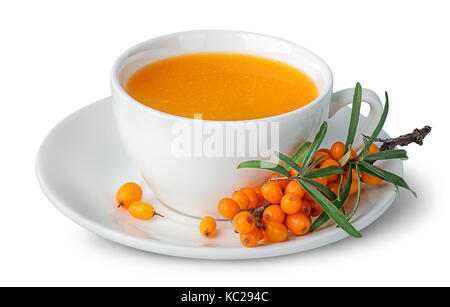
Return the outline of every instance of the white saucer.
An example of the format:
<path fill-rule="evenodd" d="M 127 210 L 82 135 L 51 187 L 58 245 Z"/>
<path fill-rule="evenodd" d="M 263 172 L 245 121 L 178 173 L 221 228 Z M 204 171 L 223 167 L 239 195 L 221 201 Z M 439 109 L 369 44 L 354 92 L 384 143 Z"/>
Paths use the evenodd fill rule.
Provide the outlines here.
<path fill-rule="evenodd" d="M 134 181 L 145 187 L 144 181 L 128 159 L 119 141 L 113 115 L 111 97 L 102 100 L 84 107 L 63 120 L 48 134 L 41 146 L 37 157 L 36 168 L 38 179 L 44 192 L 57 209 L 79 225 L 99 235 L 116 242 L 146 251 L 175 256 L 208 259 L 237 259 L 260 258 L 296 253 L 325 245 L 346 238 L 347 234 L 341 229 L 330 223 L 327 227 L 302 237 L 290 236 L 287 242 L 266 245 L 254 248 L 246 248 L 241 245 L 239 237 L 232 229 L 230 222 L 218 222 L 218 231 L 213 239 L 204 239 L 198 231 L 199 220 L 183 216 L 166 208 L 154 198 L 150 190 L 144 187 L 144 200 L 152 203 L 157 211 L 163 214 L 165 218 L 155 217 L 148 221 L 141 221 L 131 217 L 127 211 L 115 206 L 115 192 L 120 185 L 128 181 Z M 360 230 L 367 226 L 383 214 L 397 197 L 393 185 L 384 183 L 374 187 L 366 186 L 362 194 L 360 207 L 352 220 L 353 225 Z M 332 142 L 338 140 L 345 140 L 350 108 L 344 108 L 329 121 L 329 129 L 323 145 L 329 148 Z M 401 160 L 388 160 L 380 166 L 402 176 L 403 166 Z M 381 132 L 380 137 L 388 137 L 387 133 Z M 360 123 L 364 122 L 365 118 L 361 116 Z"/>

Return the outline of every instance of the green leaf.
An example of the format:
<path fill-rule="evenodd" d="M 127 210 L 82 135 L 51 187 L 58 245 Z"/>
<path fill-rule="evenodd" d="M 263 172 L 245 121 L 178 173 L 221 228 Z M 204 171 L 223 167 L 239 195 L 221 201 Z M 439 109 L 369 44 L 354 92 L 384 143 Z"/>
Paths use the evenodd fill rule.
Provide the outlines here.
<path fill-rule="evenodd" d="M 266 161 L 254 160 L 250 160 L 252 161 L 247 161 L 240 163 L 237 167 L 238 169 L 243 168 L 253 168 L 269 170 L 275 172 L 276 172 L 287 177 L 291 176 L 290 175 L 288 171 L 282 166 L 271 162 Z"/>
<path fill-rule="evenodd" d="M 404 180 L 404 179 L 397 175 L 392 173 L 385 170 L 380 169 L 367 162 L 361 160 L 360 164 L 360 168 L 361 172 L 371 175 L 384 180 L 393 184 L 396 186 L 398 186 L 402 187 L 411 191 L 414 196 L 417 197 L 417 196 L 416 192 L 411 189 Z"/>
<path fill-rule="evenodd" d="M 367 151 L 364 152 L 367 153 L 370 146 L 375 140 L 378 136 L 383 127 L 388 114 L 389 108 L 389 103 L 388 94 L 389 93 L 385 92 L 385 97 L 386 101 L 384 106 L 382 114 L 378 123 L 372 134 L 369 139 L 367 143 Z"/>
<path fill-rule="evenodd" d="M 301 175 L 303 171 L 301 167 L 290 158 L 287 156 L 279 152 L 275 151 L 274 154 L 281 160 L 287 164 L 285 165 L 287 165 L 296 171 Z"/>
<path fill-rule="evenodd" d="M 343 166 L 347 163 L 350 158 L 351 154 L 351 149 L 347 151 L 346 152 L 338 162 L 341 166 Z"/>
<path fill-rule="evenodd" d="M 307 142 L 305 143 L 299 147 L 292 157 L 291 159 L 297 163 L 298 164 L 304 159 L 311 145 L 311 142 Z M 290 170 L 291 169 L 287 166 L 286 165 L 286 169 Z"/>
<path fill-rule="evenodd" d="M 359 165 L 357 164 L 355 164 L 355 166 L 357 174 L 357 182 L 358 186 L 357 197 L 354 207 L 348 219 L 350 221 L 351 217 L 352 218 L 356 211 L 358 207 L 360 202 L 361 190 L 361 181 L 360 176 Z"/>
<path fill-rule="evenodd" d="M 343 206 L 349 195 L 350 190 L 352 181 L 352 172 L 350 167 L 349 170 L 347 174 L 347 180 L 342 191 L 341 191 L 339 196 L 333 203 L 336 207 L 337 209 L 341 209 Z M 310 228 L 310 232 L 312 232 L 316 230 L 329 220 L 329 218 L 330 218 L 326 212 L 323 212 L 313 223 Z"/>
<path fill-rule="evenodd" d="M 339 196 L 339 208 L 343 206 L 349 195 L 351 189 L 352 179 L 353 181 L 352 174 L 353 174 L 352 171 L 351 167 L 349 167 L 347 175 L 347 179 L 343 189 Z"/>
<path fill-rule="evenodd" d="M 386 151 L 382 151 L 364 156 L 363 160 L 366 161 L 386 160 L 387 159 L 408 159 L 406 150 L 384 150 Z"/>
<path fill-rule="evenodd" d="M 337 195 L 330 189 L 326 186 L 312 179 L 306 177 L 302 177 L 301 181 L 302 180 L 317 188 L 317 189 L 325 194 L 330 198 L 334 201 L 337 197 Z M 298 179 L 299 183 L 301 182 Z"/>
<path fill-rule="evenodd" d="M 369 151 L 370 149 L 370 145 L 368 139 L 365 137 L 363 137 L 363 141 L 364 145 L 363 149 L 359 155 L 358 156 L 358 157 L 362 155 L 366 155 Z"/>
<path fill-rule="evenodd" d="M 359 238 L 363 236 L 350 224 L 346 218 L 333 203 L 332 203 L 322 194 L 309 184 L 300 180 L 300 183 L 305 190 L 323 209 L 329 217 L 333 219 L 336 223 L 339 226 L 350 235 L 354 237 Z"/>
<path fill-rule="evenodd" d="M 327 131 L 327 122 L 323 122 L 319 129 L 303 161 L 302 167 L 302 171 L 304 171 L 312 160 L 323 140 Z"/>
<path fill-rule="evenodd" d="M 341 198 L 342 190 L 343 186 L 342 185 L 344 177 L 345 176 L 339 176 L 339 182 L 338 189 L 337 200 L 340 200 Z"/>
<path fill-rule="evenodd" d="M 342 167 L 336 166 L 337 165 L 334 165 L 323 168 L 320 168 L 316 170 L 311 171 L 305 174 L 304 177 L 311 178 L 325 177 L 328 176 L 337 174 L 341 174 L 345 173 L 345 172 Z"/>
<path fill-rule="evenodd" d="M 352 105 L 352 110 L 349 125 L 347 136 L 347 139 L 345 145 L 346 150 L 351 150 L 348 148 L 351 148 L 353 144 L 359 120 L 360 115 L 360 111 L 362 99 L 362 89 L 360 83 L 358 82 L 355 87 L 355 88 Z"/>
<path fill-rule="evenodd" d="M 310 164 L 310 166 L 305 170 L 305 174 L 306 173 L 310 171 L 319 163 L 327 157 L 324 155 L 320 157 Z"/>

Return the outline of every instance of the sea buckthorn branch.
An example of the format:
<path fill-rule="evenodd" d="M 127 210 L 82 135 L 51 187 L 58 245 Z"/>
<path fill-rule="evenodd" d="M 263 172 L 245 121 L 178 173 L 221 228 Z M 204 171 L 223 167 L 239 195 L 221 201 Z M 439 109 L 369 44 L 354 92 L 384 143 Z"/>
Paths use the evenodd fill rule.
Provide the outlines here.
<path fill-rule="evenodd" d="M 310 228 L 311 232 L 317 229 L 330 218 L 339 226 L 351 235 L 357 237 L 361 236 L 348 221 L 354 215 L 358 208 L 361 194 L 361 183 L 373 185 L 386 181 L 393 184 L 396 188 L 401 187 L 409 190 L 416 195 L 402 178 L 381 168 L 372 164 L 378 160 L 397 159 L 408 159 L 406 151 L 395 149 L 396 145 L 405 146 L 411 143 L 423 144 L 423 139 L 431 130 L 430 126 L 414 130 L 412 133 L 391 139 L 384 139 L 378 138 L 386 120 L 389 108 L 389 101 L 387 93 L 385 93 L 386 100 L 380 120 L 370 136 L 363 136 L 364 146 L 358 155 L 352 148 L 358 126 L 362 96 L 362 86 L 357 82 L 355 89 L 347 135 L 345 144 L 340 142 L 334 143 L 330 150 L 319 148 L 325 136 L 327 129 L 327 122 L 322 124 L 313 141 L 303 144 L 291 158 L 281 153 L 274 152 L 284 164 L 272 164 L 261 161 L 249 161 L 241 163 L 237 168 L 256 168 L 270 170 L 279 174 L 269 179 L 267 183 L 274 182 L 295 181 L 299 183 L 310 197 L 325 211 L 313 223 Z M 345 217 L 344 205 L 349 197 L 357 192 L 356 203 L 348 218 Z M 332 183 L 336 180 L 340 176 L 339 184 L 334 184 L 332 191 L 327 185 L 327 179 L 322 183 L 322 178 L 333 178 Z M 380 149 L 374 142 L 383 142 Z M 321 165 L 327 163 L 327 168 Z M 270 201 L 264 206 L 270 206 Z M 345 169 L 348 174 L 343 174 Z"/>
<path fill-rule="evenodd" d="M 361 235 L 349 222 L 339 209 L 331 202 L 338 196 L 325 185 L 320 182 L 322 176 L 338 175 L 344 172 L 340 166 L 335 165 L 326 167 L 322 169 L 312 170 L 308 166 L 320 157 L 316 157 L 327 130 L 327 122 L 323 122 L 311 145 L 306 153 L 304 158 L 300 165 L 284 154 L 275 151 L 275 153 L 285 165 L 291 167 L 291 171 L 287 171 L 284 165 L 278 164 L 270 169 L 281 176 L 290 177 L 297 177 L 295 179 L 307 193 L 326 213 L 332 219 L 345 231 L 349 234 L 355 237 L 361 237 Z M 268 164 L 261 161 L 252 160 L 239 164 L 237 168 L 252 168 L 269 169 Z M 271 203 L 279 203 L 279 192 L 282 197 L 282 191 L 278 190 L 274 196 L 273 200 L 265 198 Z M 294 176 L 291 176 L 291 172 L 298 173 Z"/>
<path fill-rule="evenodd" d="M 413 133 L 393 139 L 384 140 L 377 138 L 382 129 L 388 114 L 389 106 L 389 98 L 387 92 L 385 92 L 385 103 L 382 114 L 378 123 L 370 137 L 363 135 L 364 146 L 360 153 L 346 159 L 345 164 L 339 163 L 344 167 L 346 166 L 354 169 L 358 168 L 358 172 L 361 176 L 362 181 L 368 184 L 377 184 L 384 180 L 393 184 L 396 188 L 401 187 L 410 190 L 415 197 L 416 194 L 401 177 L 382 169 L 378 166 L 374 166 L 373 163 L 380 160 L 393 159 L 408 159 L 407 154 L 405 150 L 395 150 L 395 144 L 408 144 L 415 141 L 423 144 L 423 139 L 432 129 L 428 126 L 424 127 L 422 133 L 417 129 Z M 352 134 L 356 131 L 357 125 L 352 124 L 360 115 L 352 112 L 350 120 L 350 125 L 354 130 L 350 131 L 347 133 Z M 374 144 L 375 141 L 388 141 L 382 144 L 383 150 Z M 352 108 L 359 105 L 354 99 Z M 358 196 L 360 193 L 360 185 L 358 185 Z M 357 88 L 354 89 L 356 93 Z"/>

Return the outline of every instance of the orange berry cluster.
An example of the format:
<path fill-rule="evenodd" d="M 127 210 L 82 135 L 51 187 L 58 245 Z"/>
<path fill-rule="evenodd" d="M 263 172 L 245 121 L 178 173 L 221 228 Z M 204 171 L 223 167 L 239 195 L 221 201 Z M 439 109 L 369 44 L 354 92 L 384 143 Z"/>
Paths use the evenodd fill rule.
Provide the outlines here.
<path fill-rule="evenodd" d="M 288 230 L 297 235 L 302 235 L 307 233 L 311 224 L 309 216 L 311 213 L 311 206 L 309 201 L 303 199 L 305 193 L 298 181 L 285 179 L 287 180 L 267 181 L 264 185 L 253 188 L 247 187 L 233 193 L 231 198 L 225 198 L 220 201 L 218 205 L 218 211 L 224 217 L 231 220 L 235 231 L 239 233 L 241 243 L 247 247 L 253 247 L 257 246 L 263 242 L 281 242 L 286 240 L 288 236 Z M 257 218 L 254 214 L 259 207 L 262 212 Z M 278 174 L 273 174 L 269 179 L 276 177 Z"/>
<path fill-rule="evenodd" d="M 311 218 L 320 215 L 323 211 L 322 207 L 306 192 L 297 180 L 284 179 L 268 181 L 280 175 L 274 173 L 264 185 L 253 188 L 247 187 L 233 193 L 231 198 L 223 198 L 218 205 L 218 212 L 224 217 L 231 220 L 235 231 L 239 233 L 241 243 L 247 247 L 254 247 L 266 242 L 281 242 L 287 240 L 289 231 L 298 236 L 307 234 L 311 225 Z M 323 168 L 334 165 L 339 166 L 338 162 L 345 154 L 345 144 L 336 141 L 330 149 L 320 149 L 313 158 L 313 162 L 324 156 L 314 168 Z M 325 177 L 312 179 L 328 187 L 336 194 L 338 193 L 340 179 L 340 175 L 333 175 Z M 372 185 L 380 183 L 381 179 L 362 173 L 361 180 L 367 184 Z M 356 170 L 353 169 L 350 195 L 357 192 L 357 179 Z M 255 213 L 263 204 L 265 208 L 260 217 L 260 224 L 258 224 L 258 217 Z M 378 147 L 372 143 L 369 153 L 374 153 L 379 151 Z M 358 157 L 356 153 L 352 148 L 350 159 Z M 296 176 L 297 172 L 291 169 L 290 176 Z M 345 183 L 347 177 L 344 173 L 342 187 Z"/>
<path fill-rule="evenodd" d="M 118 206 L 128 210 L 131 215 L 136 218 L 146 220 L 151 219 L 155 214 L 160 215 L 156 213 L 153 206 L 145 202 L 141 201 L 143 193 L 141 187 L 137 184 L 133 182 L 128 182 L 121 186 L 118 190 L 116 194 L 116 199 Z"/>
<path fill-rule="evenodd" d="M 345 152 L 345 144 L 341 142 L 335 142 L 330 149 L 320 149 L 314 157 L 313 160 L 314 161 L 324 155 L 326 157 L 316 166 L 322 168 L 329 166 L 334 165 L 340 166 L 339 165 L 338 161 L 344 156 Z M 314 179 L 325 185 L 336 194 L 338 193 L 340 179 L 340 175 L 333 175 L 322 178 L 318 178 Z M 365 183 L 369 185 L 374 185 L 378 184 L 382 182 L 382 180 L 378 178 L 364 173 L 360 173 L 360 179 Z M 352 172 L 352 181 L 350 189 L 350 195 L 354 194 L 358 191 L 357 176 L 357 171 L 353 167 Z M 372 144 L 369 148 L 369 154 L 379 152 L 378 145 Z M 349 166 L 347 164 L 344 168 L 345 172 L 342 182 L 342 188 L 345 184 L 347 179 L 347 174 Z M 357 157 L 356 153 L 352 148 L 351 150 L 350 159 L 353 159 Z M 306 198 L 310 197 L 308 194 Z M 377 167 L 381 169 L 381 167 L 377 166 Z"/>

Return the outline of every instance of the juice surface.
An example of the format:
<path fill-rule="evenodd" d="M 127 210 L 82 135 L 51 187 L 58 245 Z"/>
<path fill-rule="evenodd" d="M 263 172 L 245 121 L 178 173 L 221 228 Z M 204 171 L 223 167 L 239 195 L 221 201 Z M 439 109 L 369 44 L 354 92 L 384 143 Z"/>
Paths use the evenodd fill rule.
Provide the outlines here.
<path fill-rule="evenodd" d="M 173 57 L 149 64 L 134 73 L 126 84 L 125 91 L 139 102 L 162 112 L 189 118 L 193 118 L 195 114 L 201 114 L 202 119 L 226 121 L 235 120 L 245 120 L 269 117 L 291 111 L 306 105 L 318 97 L 318 89 L 312 80 L 305 74 L 296 68 L 275 60 L 249 55 L 221 53 L 198 53 Z"/>

